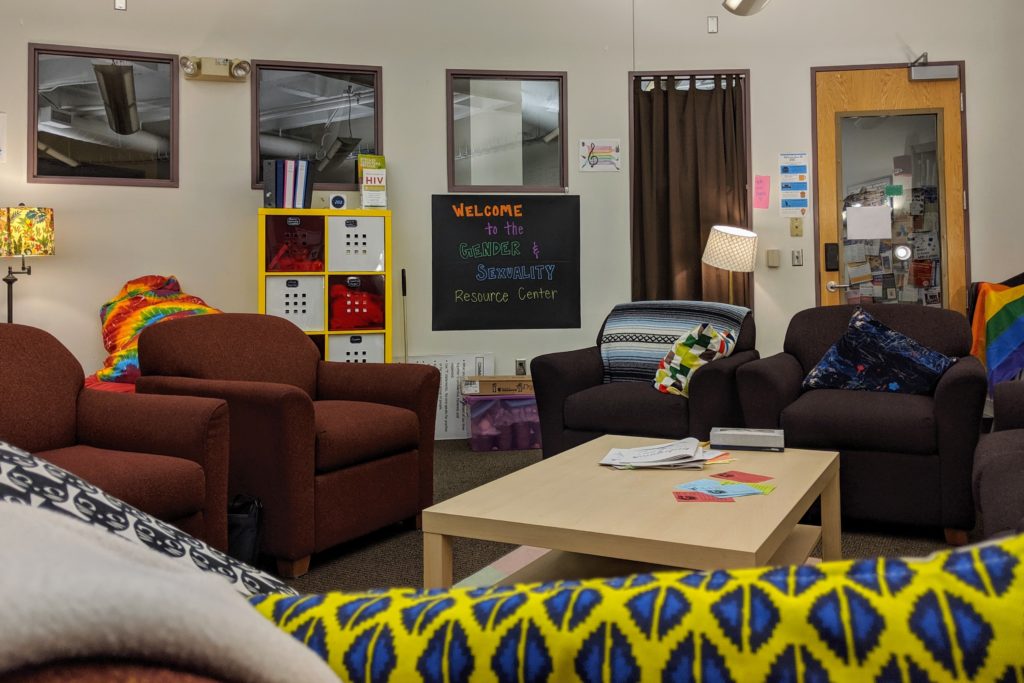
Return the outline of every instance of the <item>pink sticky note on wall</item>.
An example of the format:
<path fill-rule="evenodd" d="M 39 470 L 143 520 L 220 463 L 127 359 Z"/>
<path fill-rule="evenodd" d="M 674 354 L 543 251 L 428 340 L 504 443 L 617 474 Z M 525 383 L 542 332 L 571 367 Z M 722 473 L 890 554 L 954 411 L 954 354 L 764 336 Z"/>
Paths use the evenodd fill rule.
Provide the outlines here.
<path fill-rule="evenodd" d="M 754 198 L 753 208 L 757 209 L 765 209 L 769 208 L 770 187 L 770 176 L 755 175 Z"/>

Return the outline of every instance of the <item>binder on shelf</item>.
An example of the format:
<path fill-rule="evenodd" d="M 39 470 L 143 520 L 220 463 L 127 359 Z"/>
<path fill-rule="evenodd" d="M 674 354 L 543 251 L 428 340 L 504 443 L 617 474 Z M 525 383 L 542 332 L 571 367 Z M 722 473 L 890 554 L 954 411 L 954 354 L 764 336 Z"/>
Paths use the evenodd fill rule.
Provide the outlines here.
<path fill-rule="evenodd" d="M 295 177 L 296 161 L 289 159 L 284 161 L 285 172 L 283 208 L 295 208 L 294 200 L 295 194 Z"/>
<path fill-rule="evenodd" d="M 308 161 L 302 160 L 296 161 L 296 168 L 294 194 L 294 208 L 307 208 L 304 203 L 305 195 L 305 188 L 307 173 Z"/>
<path fill-rule="evenodd" d="M 310 166 L 308 161 L 306 161 L 307 169 L 304 188 L 303 189 L 303 208 L 312 208 L 313 176 L 313 170 Z"/>
<path fill-rule="evenodd" d="M 275 177 L 275 207 L 280 209 L 284 207 L 284 160 L 276 160 L 275 163 L 276 172 Z"/>
<path fill-rule="evenodd" d="M 270 208 L 276 207 L 276 162 L 273 160 L 265 160 L 262 165 L 263 171 L 263 195 L 264 199 L 263 206 Z"/>

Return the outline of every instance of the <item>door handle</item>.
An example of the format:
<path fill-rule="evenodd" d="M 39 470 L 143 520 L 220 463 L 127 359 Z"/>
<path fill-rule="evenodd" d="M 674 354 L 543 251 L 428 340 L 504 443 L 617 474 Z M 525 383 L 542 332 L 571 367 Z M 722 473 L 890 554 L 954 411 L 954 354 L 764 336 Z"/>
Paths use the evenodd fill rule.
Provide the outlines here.
<path fill-rule="evenodd" d="M 840 289 L 846 289 L 852 286 L 848 284 L 841 284 L 831 280 L 826 283 L 826 287 L 827 291 L 831 292 L 835 292 Z"/>

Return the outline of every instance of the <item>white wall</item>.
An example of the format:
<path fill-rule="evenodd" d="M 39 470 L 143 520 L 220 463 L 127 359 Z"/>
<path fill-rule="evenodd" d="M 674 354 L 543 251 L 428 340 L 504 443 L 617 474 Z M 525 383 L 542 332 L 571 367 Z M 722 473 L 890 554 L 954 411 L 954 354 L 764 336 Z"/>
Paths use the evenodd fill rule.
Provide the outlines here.
<path fill-rule="evenodd" d="M 0 7 L 4 38 L 0 45 L 0 110 L 8 113 L 8 160 L 0 166 L 0 204 L 27 202 L 56 208 L 58 256 L 39 260 L 16 288 L 16 320 L 45 328 L 59 337 L 91 372 L 103 362 L 97 310 L 126 280 L 147 273 L 176 274 L 186 290 L 225 310 L 256 310 L 256 213 L 261 195 L 249 187 L 249 88 L 237 84 L 181 82 L 181 187 L 175 190 L 26 184 L 27 43 L 36 42 L 198 55 L 381 65 L 383 69 L 383 141 L 389 169 L 389 199 L 395 214 L 395 266 L 409 271 L 409 351 L 414 354 L 494 350 L 499 372 L 513 372 L 513 358 L 589 345 L 609 307 L 629 298 L 629 173 L 569 174 L 570 191 L 582 197 L 582 328 L 578 330 L 431 332 L 430 313 L 430 195 L 445 192 L 444 68 L 567 70 L 570 150 L 580 137 L 621 138 L 628 156 L 628 70 L 751 68 L 754 173 L 772 175 L 778 151 L 811 150 L 809 67 L 826 65 L 901 62 L 926 49 L 933 60 L 967 59 L 972 277 L 1000 280 L 1024 269 L 1016 196 L 1023 141 L 1013 128 L 1024 101 L 1016 81 L 1022 62 L 1014 34 L 1024 18 L 1019 0 L 968 3 L 957 0 L 859 0 L 855 3 L 776 0 L 757 17 L 739 18 L 726 14 L 717 0 L 636 0 L 635 29 L 631 4 L 625 0 L 498 0 L 293 0 L 287 3 L 237 0 L 129 0 L 129 12 L 114 12 L 111 0 L 5 0 Z M 778 350 L 790 315 L 814 303 L 813 268 L 760 269 L 755 275 L 759 347 L 764 354 Z M 761 235 L 761 248 L 803 248 L 810 265 L 814 235 L 791 239 L 773 197 L 771 209 L 755 211 L 754 225 Z M 705 16 L 720 15 L 720 34 L 705 34 Z"/>

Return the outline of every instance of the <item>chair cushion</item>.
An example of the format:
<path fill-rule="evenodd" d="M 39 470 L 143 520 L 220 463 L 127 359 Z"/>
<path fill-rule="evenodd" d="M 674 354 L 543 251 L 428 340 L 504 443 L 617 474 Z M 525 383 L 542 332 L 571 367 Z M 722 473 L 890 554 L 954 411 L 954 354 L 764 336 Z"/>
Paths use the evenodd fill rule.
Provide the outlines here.
<path fill-rule="evenodd" d="M 735 347 L 736 337 L 732 330 L 726 330 L 720 333 L 709 323 L 701 323 L 687 334 L 677 339 L 672 348 L 660 363 L 654 381 L 655 388 L 662 392 L 688 397 L 690 381 L 693 375 L 699 368 L 716 359 L 728 356 Z"/>
<path fill-rule="evenodd" d="M 171 521 L 191 515 L 203 508 L 205 501 L 205 477 L 200 465 L 190 460 L 168 456 L 102 449 L 84 445 L 75 446 L 40 452 L 39 457 L 73 473 L 106 492 L 165 521 Z"/>
<path fill-rule="evenodd" d="M 595 386 L 569 396 L 564 403 L 564 421 L 566 429 L 604 433 L 638 435 L 656 437 L 681 438 L 689 435 L 688 398 L 659 392 L 648 383 L 617 382 Z"/>
<path fill-rule="evenodd" d="M 419 441 L 419 421 L 415 412 L 403 408 L 368 402 L 326 400 L 314 402 L 316 441 L 316 469 L 318 473 L 327 472 L 416 449 Z"/>
<path fill-rule="evenodd" d="M 804 389 L 840 389 L 919 394 L 931 394 L 940 377 L 956 361 L 883 324 L 862 309 L 857 309 L 851 316 L 847 332 L 831 346 L 816 366 L 808 373 L 803 383 Z"/>
<path fill-rule="evenodd" d="M 934 404 L 930 397 L 917 395 L 829 389 L 819 389 L 806 392 L 782 411 L 781 424 L 785 432 L 787 446 L 810 448 L 846 449 L 919 454 L 932 454 L 937 452 Z"/>
<path fill-rule="evenodd" d="M 606 319 L 598 339 L 604 370 L 603 382 L 634 381 L 648 383 L 655 374 L 662 359 L 676 340 L 702 322 L 713 323 L 720 330 L 728 329 L 739 330 L 750 312 L 747 308 L 712 302 L 682 301 L 643 301 L 616 305 Z"/>

